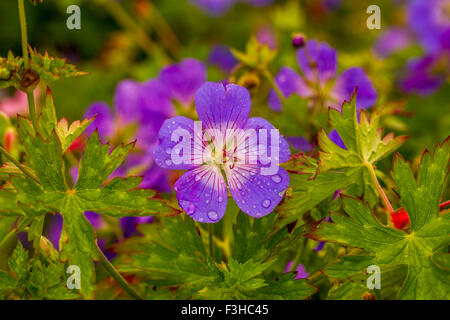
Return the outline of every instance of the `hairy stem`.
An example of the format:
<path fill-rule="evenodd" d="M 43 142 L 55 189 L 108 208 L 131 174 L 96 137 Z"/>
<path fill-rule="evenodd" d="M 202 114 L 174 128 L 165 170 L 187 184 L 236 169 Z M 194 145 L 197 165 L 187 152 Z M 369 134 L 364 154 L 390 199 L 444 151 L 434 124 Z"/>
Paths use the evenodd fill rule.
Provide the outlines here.
<path fill-rule="evenodd" d="M 369 171 L 372 177 L 373 181 L 377 188 L 389 212 L 390 213 L 394 211 L 394 210 L 390 202 L 383 189 L 379 183 L 377 178 L 376 175 L 375 171 L 371 163 L 366 162 L 365 164 Z"/>
<path fill-rule="evenodd" d="M 33 90 L 27 90 L 26 93 L 28 101 L 29 111 L 31 120 L 34 128 L 36 132 L 38 132 L 37 119 L 36 114 L 36 110 L 34 96 Z"/>
<path fill-rule="evenodd" d="M 37 183 L 40 184 L 39 180 L 29 171 L 17 160 L 11 155 L 10 155 L 6 149 L 1 146 L 0 147 L 0 152 L 9 160 L 19 169 L 26 175 Z"/>
<path fill-rule="evenodd" d="M 132 297 L 138 300 L 144 300 L 136 291 L 135 289 L 131 287 L 128 283 L 112 264 L 110 262 L 105 256 L 101 250 L 97 245 L 98 250 L 102 264 L 105 269 L 109 274 L 124 290 L 126 292 Z"/>
<path fill-rule="evenodd" d="M 28 47 L 27 32 L 27 28 L 25 11 L 24 6 L 24 0 L 18 0 L 19 19 L 20 21 L 21 38 L 22 46 L 23 58 L 24 66 L 28 68 L 29 62 Z"/>

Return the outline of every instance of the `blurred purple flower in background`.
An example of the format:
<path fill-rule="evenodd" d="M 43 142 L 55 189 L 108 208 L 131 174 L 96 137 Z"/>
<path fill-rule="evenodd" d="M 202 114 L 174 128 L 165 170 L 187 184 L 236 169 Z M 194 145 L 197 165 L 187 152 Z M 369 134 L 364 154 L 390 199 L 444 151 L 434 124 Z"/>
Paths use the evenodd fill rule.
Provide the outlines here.
<path fill-rule="evenodd" d="M 264 25 L 259 27 L 256 33 L 256 38 L 260 44 L 264 45 L 264 44 L 268 46 L 271 50 L 275 50 L 278 46 L 276 37 L 275 32 L 272 26 L 268 25 Z"/>
<path fill-rule="evenodd" d="M 194 220 L 206 223 L 216 223 L 224 216 L 227 205 L 227 185 L 221 172 L 225 173 L 230 192 L 240 209 L 247 214 L 254 217 L 261 217 L 271 213 L 281 200 L 289 184 L 289 174 L 277 164 L 288 161 L 290 156 L 289 146 L 276 129 L 276 137 L 272 137 L 274 127 L 263 118 L 250 118 L 251 100 L 248 90 L 238 85 L 207 82 L 195 94 L 195 106 L 204 132 L 209 141 L 195 139 L 194 121 L 188 118 L 179 116 L 166 120 L 159 131 L 159 142 L 153 151 L 157 164 L 163 168 L 181 170 L 187 170 L 175 184 L 179 206 Z M 275 157 L 277 171 L 263 176 L 261 169 L 268 166 L 259 159 L 251 163 L 248 159 L 258 157 L 259 145 L 265 142 L 266 150 L 272 150 L 272 142 L 279 153 Z M 191 153 L 187 160 L 180 163 L 175 163 L 173 153 L 178 155 L 185 150 L 178 148 L 180 141 L 190 146 Z M 245 132 L 253 130 L 258 134 L 261 129 L 271 132 L 269 140 L 267 135 L 265 141 L 251 140 L 247 143 L 248 138 Z M 181 129 L 189 134 L 188 141 L 172 140 L 172 133 Z M 230 139 L 236 139 L 236 145 L 227 144 Z"/>
<path fill-rule="evenodd" d="M 377 55 L 383 58 L 385 58 L 398 51 L 406 48 L 411 45 L 412 41 L 411 36 L 408 31 L 399 27 L 389 29 L 381 34 L 381 35 L 377 40 L 374 46 L 374 49 Z"/>
<path fill-rule="evenodd" d="M 310 100 L 310 106 L 319 101 L 323 104 L 322 108 L 332 107 L 340 110 L 342 103 L 350 98 L 357 88 L 356 101 L 356 105 L 359 110 L 369 108 L 375 104 L 377 97 L 377 93 L 371 81 L 362 68 L 356 67 L 349 68 L 343 72 L 335 79 L 337 67 L 337 51 L 324 42 L 319 42 L 315 40 L 309 40 L 304 47 L 297 50 L 297 62 L 302 72 L 302 76 L 294 70 L 288 67 L 282 67 L 280 71 L 276 76 L 275 81 L 284 97 L 287 98 L 294 94 Z M 310 151 L 312 147 L 311 143 L 305 138 L 301 137 L 289 137 L 287 139 L 295 149 L 302 151 Z M 280 99 L 275 90 L 271 90 L 268 100 L 269 106 L 275 111 L 281 111 L 282 105 Z M 340 138 L 336 131 L 329 133 L 335 138 L 338 143 Z M 344 144 L 337 144 L 341 146 Z"/>
<path fill-rule="evenodd" d="M 224 74 L 229 74 L 238 63 L 238 61 L 231 52 L 230 48 L 224 45 L 214 45 L 211 50 L 208 57 L 208 63 L 212 65 L 217 66 Z"/>
<path fill-rule="evenodd" d="M 135 135 L 137 142 L 136 147 L 139 153 L 132 153 L 127 160 L 122 169 L 124 173 L 129 170 L 138 167 L 145 168 L 143 172 L 144 178 L 140 187 L 156 189 L 160 191 L 169 191 L 170 187 L 166 171 L 154 165 L 154 161 L 151 150 L 157 142 L 157 134 L 159 129 L 164 121 L 175 114 L 174 102 L 184 107 L 188 107 L 193 101 L 195 92 L 206 80 L 206 68 L 202 63 L 194 59 L 185 59 L 181 63 L 170 65 L 164 68 L 156 79 L 152 79 L 144 83 L 139 83 L 132 80 L 124 80 L 118 84 L 114 98 L 115 106 L 115 113 L 103 102 L 95 102 L 85 111 L 85 117 L 90 117 L 97 114 L 96 118 L 87 129 L 88 135 L 96 128 L 101 138 L 105 139 L 110 138 L 124 130 L 130 124 L 137 127 Z"/>
<path fill-rule="evenodd" d="M 400 85 L 403 91 L 417 93 L 424 96 L 432 94 L 441 87 L 450 73 L 450 0 L 417 0 L 409 2 L 408 13 L 408 18 L 409 26 L 422 46 L 425 52 L 423 56 L 410 59 L 406 66 L 406 76 L 401 80 Z"/>
<path fill-rule="evenodd" d="M 313 101 L 323 101 L 326 107 L 330 106 L 339 110 L 344 100 L 348 100 L 356 88 L 358 88 L 356 99 L 357 109 L 364 109 L 373 106 L 377 98 L 377 94 L 370 79 L 367 76 L 364 70 L 358 67 L 353 67 L 346 70 L 335 80 L 337 65 L 337 52 L 326 43 L 313 40 L 306 41 L 306 46 L 297 50 L 297 61 L 303 75 L 301 76 L 295 71 L 288 67 L 283 67 L 277 75 L 275 80 L 285 98 L 295 94 Z M 269 106 L 276 111 L 281 111 L 281 101 L 273 89 L 269 95 Z M 332 89 L 328 89 L 333 80 Z"/>
<path fill-rule="evenodd" d="M 408 13 L 408 21 L 411 28 L 416 35 L 419 41 L 428 53 L 435 53 L 441 51 L 445 46 L 447 50 L 449 43 L 448 32 L 450 29 L 450 0 L 415 0 L 410 2 Z"/>

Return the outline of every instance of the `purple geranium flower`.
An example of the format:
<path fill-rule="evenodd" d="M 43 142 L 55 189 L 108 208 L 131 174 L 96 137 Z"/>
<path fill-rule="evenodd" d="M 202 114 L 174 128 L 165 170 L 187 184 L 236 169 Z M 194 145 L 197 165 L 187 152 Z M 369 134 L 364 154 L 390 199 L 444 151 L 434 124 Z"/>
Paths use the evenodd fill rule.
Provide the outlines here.
<path fill-rule="evenodd" d="M 450 20 L 448 14 L 450 6 L 450 0 L 415 0 L 410 3 L 408 13 L 409 26 L 417 37 L 425 51 L 425 56 L 412 58 L 407 64 L 405 77 L 400 82 L 400 86 L 404 92 L 413 92 L 425 96 L 433 93 L 443 84 L 450 73 Z"/>
<path fill-rule="evenodd" d="M 450 30 L 450 20 L 449 16 L 450 0 L 414 0 L 409 4 L 408 16 L 409 24 L 412 30 L 414 31 L 423 47 L 430 53 L 440 52 L 445 44 L 446 33 Z"/>
<path fill-rule="evenodd" d="M 398 51 L 406 48 L 410 45 L 412 41 L 411 36 L 407 31 L 399 27 L 389 29 L 381 34 L 374 46 L 374 49 L 377 55 L 383 58 L 385 58 Z"/>
<path fill-rule="evenodd" d="M 447 62 L 450 66 L 450 51 L 445 54 L 428 55 L 423 57 L 410 59 L 406 67 L 406 76 L 401 80 L 400 85 L 403 91 L 417 93 L 423 96 L 429 95 L 435 92 L 445 81 L 446 76 L 445 75 L 446 72 L 450 73 L 450 70 L 441 70 L 441 72 L 437 72 L 435 66 L 437 66 L 441 60 L 447 60 Z"/>
<path fill-rule="evenodd" d="M 198 222 L 214 223 L 220 220 L 225 213 L 227 204 L 227 187 L 222 171 L 225 175 L 232 196 L 241 210 L 254 217 L 261 217 L 271 213 L 281 200 L 289 184 L 289 177 L 287 172 L 277 165 L 289 160 L 290 153 L 288 144 L 275 128 L 263 118 L 249 118 L 251 101 L 248 90 L 238 85 L 207 82 L 195 93 L 195 104 L 201 125 L 188 118 L 179 116 L 166 120 L 159 131 L 159 144 L 152 150 L 158 166 L 169 169 L 187 170 L 175 184 L 179 206 L 191 217 Z"/>
<path fill-rule="evenodd" d="M 358 109 L 363 109 L 371 107 L 375 102 L 377 98 L 377 94 L 370 79 L 367 76 L 364 70 L 358 67 L 353 67 L 346 70 L 332 83 L 336 75 L 337 63 L 337 51 L 325 43 L 314 40 L 309 40 L 303 48 L 298 49 L 297 54 L 297 58 L 298 64 L 303 74 L 302 76 L 292 69 L 288 67 L 283 67 L 277 75 L 275 80 L 285 98 L 293 94 L 315 101 L 320 100 L 325 102 L 324 107 L 330 106 L 339 110 L 344 101 L 358 88 L 356 99 L 356 104 Z M 269 104 L 272 109 L 276 111 L 281 111 L 281 101 L 273 89 L 269 95 Z"/>

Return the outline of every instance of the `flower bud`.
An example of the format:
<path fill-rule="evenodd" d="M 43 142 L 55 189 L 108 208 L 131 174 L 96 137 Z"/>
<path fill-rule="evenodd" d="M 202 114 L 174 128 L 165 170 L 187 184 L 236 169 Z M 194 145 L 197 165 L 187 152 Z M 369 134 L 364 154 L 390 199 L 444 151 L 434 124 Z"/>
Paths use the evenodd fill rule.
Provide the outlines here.
<path fill-rule="evenodd" d="M 238 84 L 239 85 L 248 89 L 248 90 L 252 90 L 259 87 L 260 83 L 260 80 L 256 73 L 247 73 L 240 77 Z"/>
<path fill-rule="evenodd" d="M 13 153 L 13 149 L 14 150 L 18 148 L 17 139 L 17 135 L 14 128 L 12 127 L 10 127 L 5 130 L 5 131 L 3 139 L 3 144 L 5 148 L 9 153 Z"/>
<path fill-rule="evenodd" d="M 21 75 L 20 84 L 21 88 L 24 90 L 32 89 L 36 87 L 40 80 L 40 76 L 39 75 L 35 70 L 28 68 L 23 71 Z"/>
<path fill-rule="evenodd" d="M 294 33 L 292 36 L 292 46 L 297 49 L 300 48 L 304 47 L 304 46 L 306 42 L 306 37 L 304 34 L 300 33 Z"/>

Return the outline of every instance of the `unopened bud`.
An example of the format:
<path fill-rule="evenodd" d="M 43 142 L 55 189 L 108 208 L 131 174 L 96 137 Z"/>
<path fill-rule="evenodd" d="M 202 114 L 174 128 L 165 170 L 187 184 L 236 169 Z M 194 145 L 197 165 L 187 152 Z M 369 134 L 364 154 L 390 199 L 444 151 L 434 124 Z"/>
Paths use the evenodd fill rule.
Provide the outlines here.
<path fill-rule="evenodd" d="M 39 75 L 35 70 L 31 69 L 26 69 L 22 72 L 21 76 L 20 83 L 22 89 L 27 90 L 36 87 L 40 80 L 40 76 Z"/>
<path fill-rule="evenodd" d="M 3 139 L 3 144 L 8 153 L 12 153 L 13 149 L 16 149 L 17 147 L 17 135 L 14 129 L 15 128 L 10 127 L 6 129 L 5 132 Z"/>
<path fill-rule="evenodd" d="M 306 40 L 306 36 L 304 34 L 300 33 L 294 33 L 292 36 L 292 46 L 295 48 L 302 48 L 305 44 Z"/>
<path fill-rule="evenodd" d="M 239 78 L 238 85 L 242 86 L 250 90 L 257 88 L 260 84 L 260 80 L 258 76 L 254 73 L 248 73 Z"/>

